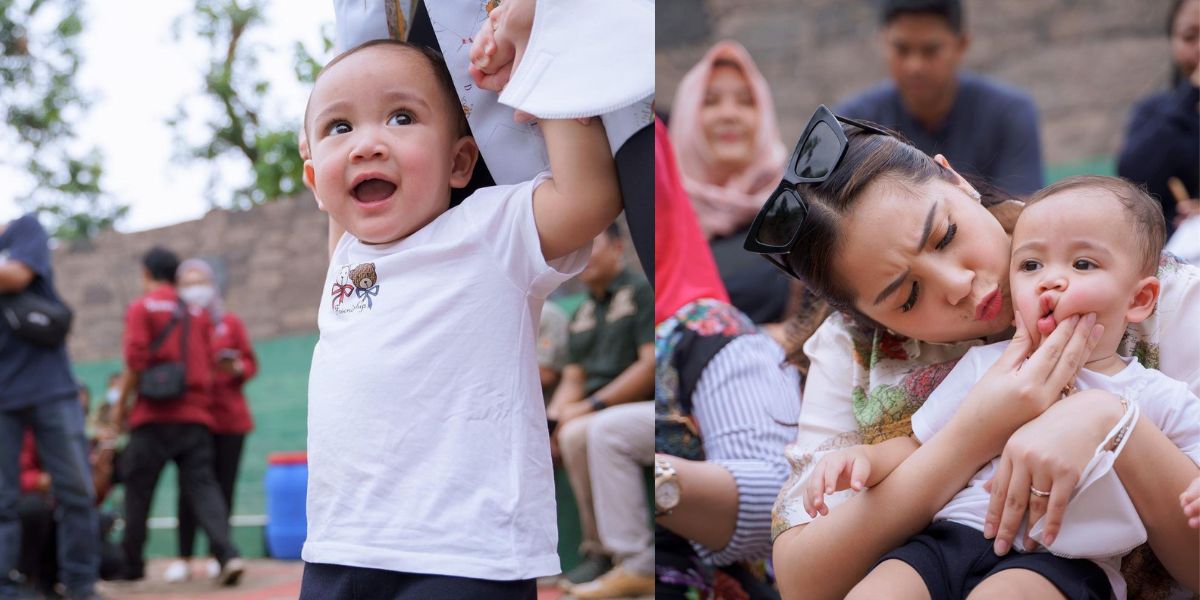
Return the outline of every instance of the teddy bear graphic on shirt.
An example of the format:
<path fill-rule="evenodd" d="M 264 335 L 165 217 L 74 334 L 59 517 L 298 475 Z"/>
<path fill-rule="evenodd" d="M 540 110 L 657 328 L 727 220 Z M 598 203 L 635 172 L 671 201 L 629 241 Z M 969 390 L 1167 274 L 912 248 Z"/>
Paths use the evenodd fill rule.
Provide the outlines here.
<path fill-rule="evenodd" d="M 378 275 L 374 263 L 361 263 L 340 266 L 331 290 L 331 307 L 337 313 L 342 314 L 372 309 L 375 298 L 379 295 L 380 288 Z"/>

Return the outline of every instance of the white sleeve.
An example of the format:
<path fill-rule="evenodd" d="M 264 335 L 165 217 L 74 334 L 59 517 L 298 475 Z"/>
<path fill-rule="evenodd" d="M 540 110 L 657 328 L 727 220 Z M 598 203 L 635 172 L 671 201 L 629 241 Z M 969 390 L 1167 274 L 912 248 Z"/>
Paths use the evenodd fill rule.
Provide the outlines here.
<path fill-rule="evenodd" d="M 1182 451 L 1200 466 L 1200 399 L 1181 382 L 1173 380 L 1159 373 L 1154 373 L 1156 382 L 1143 388 L 1136 399 L 1144 415 L 1152 422 Z"/>
<path fill-rule="evenodd" d="M 978 381 L 985 371 L 987 366 L 980 364 L 984 354 L 979 346 L 968 350 L 945 378 L 935 389 L 917 411 L 911 416 L 911 424 L 915 437 L 923 444 L 948 423 L 965 397 Z"/>
<path fill-rule="evenodd" d="M 1163 267 L 1164 272 L 1160 274 L 1162 288 L 1155 313 L 1149 321 L 1154 321 L 1150 333 L 1152 341 L 1157 337 L 1159 361 L 1158 369 L 1172 379 L 1185 382 L 1192 394 L 1200 396 L 1200 317 L 1200 268 L 1190 265 L 1178 264 Z"/>
<path fill-rule="evenodd" d="M 336 52 L 340 53 L 368 41 L 390 38 L 385 0 L 334 0 L 335 22 L 335 44 Z M 401 9 L 408 8 L 400 1 Z M 411 15 L 404 15 L 411 20 Z"/>
<path fill-rule="evenodd" d="M 828 452 L 860 443 L 861 439 L 853 410 L 854 367 L 853 344 L 846 324 L 842 315 L 834 314 L 825 320 L 804 345 L 804 351 L 811 363 L 804 383 L 797 440 L 785 449 L 791 472 L 776 501 L 772 527 L 773 537 L 789 528 L 810 522 L 813 518 L 805 512 L 802 502 L 803 486 L 816 462 Z M 826 501 L 831 508 L 851 497 L 846 490 L 827 497 Z"/>
<path fill-rule="evenodd" d="M 577 118 L 607 113 L 629 106 L 654 93 L 654 75 L 655 5 L 649 0 L 609 0 L 601 3 L 590 0 L 538 0 L 529 42 L 521 62 L 500 96 L 500 102 L 542 118 Z"/>
<path fill-rule="evenodd" d="M 481 242 L 489 246 L 498 266 L 517 287 L 537 297 L 544 298 L 559 285 L 581 272 L 590 258 L 591 241 L 573 252 L 552 261 L 545 261 L 533 213 L 533 191 L 550 177 L 548 172 L 543 172 L 531 181 L 516 185 L 482 188 L 463 202 L 459 209 L 466 209 L 465 216 L 472 224 L 470 231 L 477 232 Z"/>

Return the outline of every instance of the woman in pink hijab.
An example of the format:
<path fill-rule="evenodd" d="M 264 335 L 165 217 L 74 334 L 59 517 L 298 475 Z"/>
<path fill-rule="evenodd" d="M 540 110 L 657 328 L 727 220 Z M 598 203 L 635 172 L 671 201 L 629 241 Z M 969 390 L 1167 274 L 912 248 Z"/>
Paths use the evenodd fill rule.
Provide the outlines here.
<path fill-rule="evenodd" d="M 670 139 L 675 148 L 680 174 L 703 232 L 709 242 L 732 303 L 758 324 L 781 322 L 790 295 L 788 280 L 778 275 L 768 263 L 741 250 L 745 231 L 780 179 L 787 152 L 780 137 L 769 87 L 747 51 L 735 41 L 719 41 L 680 81 L 670 113 Z"/>
<path fill-rule="evenodd" d="M 708 238 L 726 237 L 748 226 L 780 179 L 786 152 L 778 131 L 773 103 L 768 85 L 746 50 L 735 41 L 720 41 L 680 81 L 672 107 L 670 131 L 684 185 L 691 199 L 702 228 Z"/>

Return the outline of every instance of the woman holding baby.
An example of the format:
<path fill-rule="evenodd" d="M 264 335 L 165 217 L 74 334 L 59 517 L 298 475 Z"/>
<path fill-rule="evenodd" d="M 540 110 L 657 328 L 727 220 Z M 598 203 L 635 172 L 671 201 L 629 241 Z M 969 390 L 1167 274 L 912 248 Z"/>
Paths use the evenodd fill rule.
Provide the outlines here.
<path fill-rule="evenodd" d="M 775 508 L 774 564 L 783 597 L 844 597 L 881 557 L 927 526 L 935 513 L 966 485 L 978 468 L 999 455 L 1002 466 L 992 481 L 985 536 L 993 538 L 996 555 L 1009 552 L 1025 514 L 1033 524 L 1045 515 L 1046 535 L 1058 534 L 1067 495 L 1053 503 L 1036 491 L 1069 490 L 1125 412 L 1117 396 L 1092 389 L 1062 397 L 1104 330 L 1084 315 L 1059 322 L 1036 349 L 1026 340 L 1009 346 L 1017 360 L 999 361 L 969 392 L 951 421 L 876 486 L 861 494 L 849 490 L 826 497 L 827 515 L 813 519 L 803 507 L 804 484 L 816 463 L 829 451 L 912 435 L 911 416 L 970 347 L 1011 338 L 1014 313 L 1008 285 L 1011 228 L 1022 204 L 964 181 L 943 157 L 931 158 L 882 129 L 841 119 L 823 109 L 812 119 L 785 170 L 785 181 L 765 205 L 747 239 L 747 246 L 822 294 L 844 314 L 832 316 L 803 345 L 811 364 L 805 386 L 798 441 L 787 450 L 794 471 Z M 1154 593 L 1149 586 L 1179 584 L 1194 590 L 1199 584 L 1200 545 L 1180 506 L 1180 494 L 1197 475 L 1197 465 L 1144 417 L 1132 423 L 1114 467 L 1148 533 L 1149 547 L 1126 558 L 1124 573 L 1131 598 Z M 1158 273 L 1161 289 L 1156 311 L 1123 335 L 1120 352 L 1187 384 L 1193 395 L 1200 387 L 1200 323 L 1191 317 L 1200 306 L 1200 270 L 1165 260 Z"/>

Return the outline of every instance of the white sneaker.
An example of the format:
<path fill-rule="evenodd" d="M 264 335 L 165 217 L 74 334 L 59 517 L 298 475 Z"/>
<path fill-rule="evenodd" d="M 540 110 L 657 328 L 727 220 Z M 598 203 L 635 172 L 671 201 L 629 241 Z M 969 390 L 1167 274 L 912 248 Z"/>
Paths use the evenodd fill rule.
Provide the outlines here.
<path fill-rule="evenodd" d="M 210 579 L 216 579 L 220 573 L 221 569 L 219 562 L 214 558 L 210 558 L 205 561 L 204 566 L 206 576 Z"/>
<path fill-rule="evenodd" d="M 183 560 L 174 560 L 168 566 L 164 573 L 164 580 L 169 583 L 177 583 L 187 581 L 190 577 L 190 571 L 188 563 Z"/>

